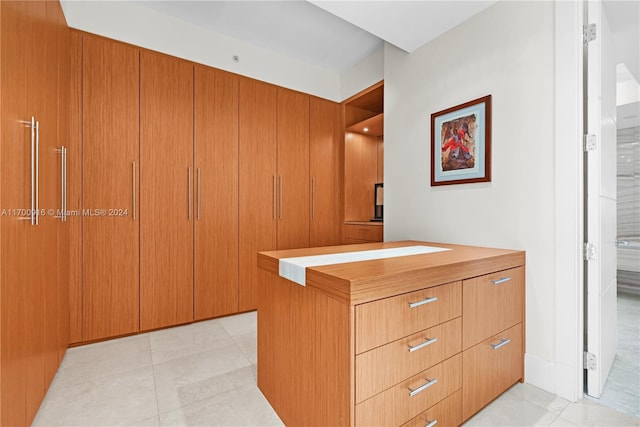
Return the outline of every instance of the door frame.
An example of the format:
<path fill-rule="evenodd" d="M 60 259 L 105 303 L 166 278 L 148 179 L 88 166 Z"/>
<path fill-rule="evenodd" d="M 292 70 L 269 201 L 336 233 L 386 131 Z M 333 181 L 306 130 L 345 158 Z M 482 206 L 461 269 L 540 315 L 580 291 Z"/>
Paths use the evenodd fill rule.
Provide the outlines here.
<path fill-rule="evenodd" d="M 555 289 L 555 374 L 551 380 L 556 383 L 546 385 L 553 388 L 557 395 L 573 402 L 580 400 L 583 396 L 584 378 L 583 366 L 584 326 L 584 279 L 582 250 L 584 238 L 583 224 L 584 201 L 583 164 L 583 53 L 582 32 L 584 7 L 582 2 L 555 2 L 555 83 L 555 103 L 556 107 L 555 138 L 556 179 L 555 184 Z"/>

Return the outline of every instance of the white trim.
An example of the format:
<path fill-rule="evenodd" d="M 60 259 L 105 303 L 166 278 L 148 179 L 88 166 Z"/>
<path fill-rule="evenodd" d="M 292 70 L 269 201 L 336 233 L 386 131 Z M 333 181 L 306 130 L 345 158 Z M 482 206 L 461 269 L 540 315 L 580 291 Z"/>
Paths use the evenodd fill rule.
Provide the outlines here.
<path fill-rule="evenodd" d="M 556 283 L 555 310 L 555 361 L 554 390 L 557 395 L 571 401 L 581 400 L 583 392 L 583 379 L 582 360 L 584 323 L 583 318 L 583 268 L 582 253 L 583 229 L 583 199 L 582 98 L 582 36 L 583 2 L 566 2 L 560 1 L 555 3 L 556 20 L 555 25 L 556 36 L 555 43 L 556 78 L 555 169 L 555 245 L 556 259 L 555 278 Z"/>
<path fill-rule="evenodd" d="M 537 356 L 526 353 L 525 356 L 525 382 L 535 386 L 544 390 L 554 390 L 556 387 L 554 376 L 548 374 L 555 371 L 555 365 L 552 361 L 548 361 Z"/>

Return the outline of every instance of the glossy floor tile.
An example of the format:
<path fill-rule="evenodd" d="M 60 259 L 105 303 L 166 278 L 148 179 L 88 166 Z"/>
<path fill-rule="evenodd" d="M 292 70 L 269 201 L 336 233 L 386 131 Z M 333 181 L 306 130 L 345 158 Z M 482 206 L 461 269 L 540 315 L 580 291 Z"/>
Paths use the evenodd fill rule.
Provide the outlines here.
<path fill-rule="evenodd" d="M 283 426 L 282 422 L 256 386 L 256 312 L 253 312 L 70 349 L 34 421 L 34 426 L 251 426 Z M 572 403 L 527 384 L 517 384 L 466 423 L 466 427 L 483 426 L 640 426 L 640 420 L 585 399 L 577 403 Z"/>

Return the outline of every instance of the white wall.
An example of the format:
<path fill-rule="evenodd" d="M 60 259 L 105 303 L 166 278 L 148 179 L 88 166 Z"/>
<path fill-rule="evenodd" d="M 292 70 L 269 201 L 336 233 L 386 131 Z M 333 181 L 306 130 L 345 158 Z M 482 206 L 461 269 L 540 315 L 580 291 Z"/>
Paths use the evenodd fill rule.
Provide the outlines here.
<path fill-rule="evenodd" d="M 368 56 L 345 71 L 341 75 L 340 83 L 341 89 L 341 100 L 344 100 L 384 79 L 384 46 L 381 47 Z"/>
<path fill-rule="evenodd" d="M 202 28 L 128 1 L 77 1 L 63 0 L 62 4 L 66 20 L 70 27 L 85 31 L 196 62 L 250 77 L 338 102 L 342 100 L 340 90 L 340 75 L 324 69 L 258 47 L 224 35 L 206 30 Z M 238 55 L 241 60 L 237 63 L 233 61 L 233 55 Z M 172 31 L 162 31 L 170 27 Z"/>
<path fill-rule="evenodd" d="M 526 363 L 525 376 L 528 382 L 554 392 L 555 327 L 555 179 L 554 4 L 550 2 L 499 2 L 409 55 L 387 43 L 385 47 L 385 240 L 412 239 L 520 249 L 527 251 Z M 493 96 L 492 147 L 492 183 L 430 187 L 430 114 L 489 94 Z"/>

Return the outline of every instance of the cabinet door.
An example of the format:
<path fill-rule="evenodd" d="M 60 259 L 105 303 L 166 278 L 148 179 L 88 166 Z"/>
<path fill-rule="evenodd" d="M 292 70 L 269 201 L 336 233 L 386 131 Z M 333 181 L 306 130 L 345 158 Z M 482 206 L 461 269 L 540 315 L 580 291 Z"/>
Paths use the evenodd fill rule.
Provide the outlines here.
<path fill-rule="evenodd" d="M 83 40 L 83 162 L 83 208 L 93 211 L 104 209 L 117 216 L 83 216 L 82 250 L 83 268 L 83 340 L 88 341 L 135 332 L 139 330 L 139 216 L 133 217 L 134 199 L 138 195 L 139 145 L 139 51 L 133 47 L 105 39 L 84 35 Z"/>
<path fill-rule="evenodd" d="M 277 193 L 276 156 L 276 87 L 247 78 L 240 78 L 239 115 L 240 130 L 239 139 L 239 212 L 240 224 L 239 233 L 240 237 L 239 280 L 239 311 L 255 310 L 257 303 L 257 252 L 276 249 L 276 197 Z"/>
<path fill-rule="evenodd" d="M 190 63 L 164 55 L 142 51 L 140 58 L 140 212 L 140 330 L 148 330 L 193 321 L 193 175 L 193 67 Z"/>
<path fill-rule="evenodd" d="M 208 68 L 195 66 L 195 157 L 196 175 L 194 299 L 194 318 L 198 320 L 238 312 L 238 84 L 238 76 Z"/>
<path fill-rule="evenodd" d="M 309 95 L 291 91 L 286 89 L 278 88 L 277 103 L 277 141 L 278 199 L 277 250 L 309 247 L 309 220 L 310 216 L 309 177 Z"/>
<path fill-rule="evenodd" d="M 31 209 L 31 130 L 19 121 L 29 120 L 34 113 L 29 110 L 29 103 L 26 96 L 30 82 L 29 67 L 28 35 L 31 29 L 29 25 L 29 2 L 0 2 L 2 22 L 0 26 L 2 43 L 1 56 L 1 141 L 1 189 L 0 193 L 2 209 L 7 209 L 13 214 L 1 216 L 1 263 L 0 333 L 1 337 L 0 350 L 0 385 L 2 392 L 0 396 L 0 425 L 27 425 L 25 406 L 25 398 L 28 385 L 26 381 L 27 363 L 26 343 L 27 279 L 30 268 L 34 262 L 27 248 L 27 234 L 31 222 L 17 218 L 22 215 L 21 209 Z"/>
<path fill-rule="evenodd" d="M 310 103 L 310 160 L 311 194 L 310 247 L 341 244 L 341 181 L 342 171 L 340 167 L 342 147 L 341 128 L 341 109 L 339 104 L 311 96 Z"/>

